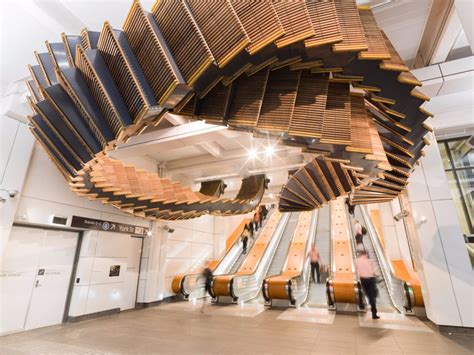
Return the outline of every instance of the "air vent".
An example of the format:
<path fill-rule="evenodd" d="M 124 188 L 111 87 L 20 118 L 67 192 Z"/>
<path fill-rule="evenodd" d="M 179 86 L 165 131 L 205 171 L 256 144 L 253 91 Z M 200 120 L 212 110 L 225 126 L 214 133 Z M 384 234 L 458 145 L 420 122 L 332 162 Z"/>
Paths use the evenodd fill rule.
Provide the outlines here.
<path fill-rule="evenodd" d="M 67 223 L 67 217 L 53 216 L 52 221 L 53 224 L 64 225 L 68 224 Z"/>

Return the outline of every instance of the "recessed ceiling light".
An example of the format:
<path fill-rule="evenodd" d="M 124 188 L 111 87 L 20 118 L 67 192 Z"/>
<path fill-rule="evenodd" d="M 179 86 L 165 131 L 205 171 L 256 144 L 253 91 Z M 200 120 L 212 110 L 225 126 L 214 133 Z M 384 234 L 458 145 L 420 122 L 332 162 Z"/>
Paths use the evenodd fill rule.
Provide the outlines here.
<path fill-rule="evenodd" d="M 248 155 L 250 159 L 252 159 L 256 158 L 257 154 L 257 150 L 255 148 L 251 148 L 248 152 Z"/>
<path fill-rule="evenodd" d="M 268 157 L 272 156 L 275 152 L 275 150 L 274 146 L 270 145 L 266 147 L 265 152 L 266 156 Z"/>

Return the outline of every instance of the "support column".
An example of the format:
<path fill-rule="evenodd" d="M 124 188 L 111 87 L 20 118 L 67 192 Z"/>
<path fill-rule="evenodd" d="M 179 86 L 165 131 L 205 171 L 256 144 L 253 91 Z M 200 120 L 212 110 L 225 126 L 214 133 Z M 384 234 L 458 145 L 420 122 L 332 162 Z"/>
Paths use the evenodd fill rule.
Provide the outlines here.
<path fill-rule="evenodd" d="M 408 201 L 404 207 L 409 210 L 415 232 L 408 234 L 413 247 L 428 318 L 438 325 L 463 326 L 468 327 L 474 326 L 473 302 L 472 303 L 474 275 L 462 235 L 448 183 L 443 167 L 441 158 L 434 134 L 430 134 L 431 145 L 426 148 L 426 157 L 421 160 L 421 165 L 416 167 L 415 171 L 410 178 L 410 182 L 408 186 Z"/>
<path fill-rule="evenodd" d="M 474 24 L 472 20 L 472 15 L 474 11 L 474 2 L 470 0 L 455 0 L 455 7 L 457 14 L 459 17 L 467 39 L 472 50 L 474 53 Z"/>
<path fill-rule="evenodd" d="M 3 115 L 0 119 L 0 149 L 1 153 L 0 176 L 0 197 L 5 198 L 5 202 L 0 204 L 0 259 L 8 241 L 20 198 L 21 193 L 28 169 L 34 146 L 34 140 L 25 123 L 22 123 Z M 7 191 L 17 190 L 18 194 L 14 198 L 10 198 Z"/>

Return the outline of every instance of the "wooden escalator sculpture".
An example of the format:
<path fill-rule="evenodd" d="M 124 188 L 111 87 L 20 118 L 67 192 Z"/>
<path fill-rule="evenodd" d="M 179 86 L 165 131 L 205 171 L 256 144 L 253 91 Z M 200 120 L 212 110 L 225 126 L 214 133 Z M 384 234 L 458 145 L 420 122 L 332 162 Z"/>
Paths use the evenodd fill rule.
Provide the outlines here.
<path fill-rule="evenodd" d="M 423 122 L 432 114 L 420 107 L 428 98 L 415 89 L 421 84 L 410 72 L 376 22 L 370 8 L 357 6 L 354 0 L 315 1 L 254 1 L 224 0 L 212 3 L 198 0 L 159 0 L 149 13 L 135 0 L 121 30 L 114 29 L 107 21 L 99 33 L 85 29 L 78 35 L 62 35 L 62 43 L 46 43 L 47 53 L 36 53 L 38 64 L 29 67 L 32 79 L 27 82 L 31 95 L 28 99 L 33 111 L 30 121 L 32 132 L 76 192 L 111 204 L 135 215 L 152 218 L 192 218 L 206 213 L 229 214 L 244 213 L 257 206 L 266 178 L 255 177 L 261 184 L 231 200 L 219 199 L 216 195 L 204 196 L 176 183 L 161 179 L 109 159 L 107 153 L 129 139 L 160 123 L 166 113 L 170 112 L 252 133 L 257 137 L 272 136 L 281 144 L 300 147 L 305 152 L 314 154 L 314 159 L 290 177 L 280 195 L 280 211 L 312 210 L 348 192 L 353 203 L 383 202 L 392 199 L 404 189 L 408 178 L 428 142 L 423 136 L 432 129 Z M 119 179 L 96 182 L 94 174 L 106 173 L 110 166 L 122 166 L 128 172 Z"/>

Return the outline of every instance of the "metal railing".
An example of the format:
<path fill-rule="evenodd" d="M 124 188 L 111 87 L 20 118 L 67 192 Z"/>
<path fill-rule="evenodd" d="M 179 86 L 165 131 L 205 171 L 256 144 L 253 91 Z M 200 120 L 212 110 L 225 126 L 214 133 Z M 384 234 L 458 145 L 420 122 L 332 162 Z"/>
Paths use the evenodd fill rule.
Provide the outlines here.
<path fill-rule="evenodd" d="M 379 264 L 381 273 L 387 288 L 391 303 L 402 314 L 404 309 L 408 312 L 412 312 L 412 305 L 414 304 L 413 293 L 410 286 L 396 277 L 390 262 L 387 258 L 378 236 L 378 233 L 372 222 L 372 219 L 369 217 L 365 206 L 359 206 L 363 220 L 376 255 L 375 255 Z"/>
<path fill-rule="evenodd" d="M 312 212 L 311 224 L 309 230 L 309 235 L 306 246 L 305 251 L 305 258 L 303 270 L 301 274 L 290 279 L 288 285 L 288 292 L 287 292 L 290 302 L 290 306 L 298 307 L 306 301 L 309 291 L 310 277 L 311 267 L 310 263 L 310 259 L 308 256 L 309 251 L 314 244 L 316 237 L 316 231 L 319 217 L 317 209 Z"/>
<path fill-rule="evenodd" d="M 290 217 L 290 213 L 283 213 L 270 241 L 267 246 L 262 257 L 260 259 L 255 267 L 255 271 L 251 274 L 247 275 L 237 275 L 232 278 L 230 286 L 231 295 L 234 301 L 245 302 L 255 298 L 260 292 L 263 280 L 272 261 L 280 240 Z"/>

